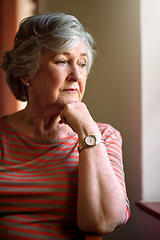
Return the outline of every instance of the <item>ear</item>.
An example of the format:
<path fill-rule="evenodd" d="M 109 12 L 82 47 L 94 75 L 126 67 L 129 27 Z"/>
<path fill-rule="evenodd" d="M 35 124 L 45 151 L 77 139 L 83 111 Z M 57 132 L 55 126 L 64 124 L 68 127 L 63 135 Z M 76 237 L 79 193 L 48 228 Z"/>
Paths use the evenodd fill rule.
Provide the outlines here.
<path fill-rule="evenodd" d="M 29 76 L 25 75 L 24 76 L 20 76 L 19 78 L 25 86 L 28 86 L 28 83 L 30 83 L 30 79 Z"/>

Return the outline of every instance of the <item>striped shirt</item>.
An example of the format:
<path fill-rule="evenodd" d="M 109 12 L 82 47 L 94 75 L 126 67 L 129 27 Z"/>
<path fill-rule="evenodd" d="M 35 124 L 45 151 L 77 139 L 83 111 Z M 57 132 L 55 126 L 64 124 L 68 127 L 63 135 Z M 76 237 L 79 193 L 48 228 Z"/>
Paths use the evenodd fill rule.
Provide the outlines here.
<path fill-rule="evenodd" d="M 7 123 L 4 118 L 0 118 L 0 239 L 7 240 L 59 240 L 66 239 L 71 240 L 83 239 L 83 234 L 78 228 L 76 224 L 76 207 L 77 197 L 78 175 L 78 163 L 79 159 L 78 146 L 78 137 L 76 133 L 68 137 L 58 140 L 40 140 L 31 138 L 18 132 Z M 112 166 L 123 188 L 126 199 L 126 222 L 129 216 L 129 205 L 125 185 L 123 168 L 121 146 L 121 137 L 120 133 L 108 124 L 97 123 L 103 137 Z"/>

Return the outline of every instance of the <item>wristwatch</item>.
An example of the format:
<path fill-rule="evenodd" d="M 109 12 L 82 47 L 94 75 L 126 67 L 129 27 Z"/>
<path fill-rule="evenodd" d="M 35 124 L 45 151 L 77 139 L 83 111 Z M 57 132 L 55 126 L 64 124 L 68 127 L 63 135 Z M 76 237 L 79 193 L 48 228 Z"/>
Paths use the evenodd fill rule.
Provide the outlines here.
<path fill-rule="evenodd" d="M 103 139 L 98 137 L 94 135 L 88 135 L 88 137 L 87 135 L 79 145 L 78 149 L 79 153 L 85 148 L 90 147 L 92 147 L 100 143 L 104 143 Z"/>

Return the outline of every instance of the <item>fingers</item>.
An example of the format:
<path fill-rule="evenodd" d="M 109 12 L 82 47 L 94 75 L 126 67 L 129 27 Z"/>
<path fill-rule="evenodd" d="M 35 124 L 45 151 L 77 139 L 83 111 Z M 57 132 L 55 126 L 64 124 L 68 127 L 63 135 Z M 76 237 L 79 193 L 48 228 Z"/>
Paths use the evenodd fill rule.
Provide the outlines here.
<path fill-rule="evenodd" d="M 94 123 L 94 122 L 86 106 L 83 102 L 75 102 L 67 104 L 61 112 L 60 115 L 60 119 L 59 123 L 62 124 L 62 123 L 67 124 L 71 127 L 74 132 L 79 133 L 83 130 L 81 129 L 86 127 L 84 126 L 88 126 L 88 124 L 90 124 Z"/>
<path fill-rule="evenodd" d="M 62 124 L 64 123 L 67 124 L 67 120 L 65 116 L 66 109 L 66 105 L 62 111 L 61 111 L 60 115 L 60 119 L 59 123 Z"/>
<path fill-rule="evenodd" d="M 63 117 L 63 118 L 60 119 L 59 124 L 64 124 L 62 123 L 67 124 L 68 124 L 67 121 L 67 119 Z"/>

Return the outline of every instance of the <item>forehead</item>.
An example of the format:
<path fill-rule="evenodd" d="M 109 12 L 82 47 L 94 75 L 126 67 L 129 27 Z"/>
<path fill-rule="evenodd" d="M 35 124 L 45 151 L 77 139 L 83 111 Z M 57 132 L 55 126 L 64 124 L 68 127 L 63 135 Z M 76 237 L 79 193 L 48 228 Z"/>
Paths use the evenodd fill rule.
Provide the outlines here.
<path fill-rule="evenodd" d="M 73 56 L 82 57 L 87 57 L 87 52 L 86 47 L 84 42 L 82 42 L 80 43 L 74 47 L 70 49 L 68 49 L 58 54 L 63 55 L 67 57 Z"/>
<path fill-rule="evenodd" d="M 69 57 L 73 55 L 75 55 L 79 57 L 88 57 L 87 55 L 87 51 L 85 43 L 83 41 L 79 43 L 79 44 L 72 48 L 64 50 L 65 51 L 61 51 L 55 52 L 51 50 L 47 49 L 42 49 L 41 52 L 41 56 L 48 55 L 48 56 L 52 56 L 63 55 L 67 57 Z"/>

